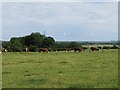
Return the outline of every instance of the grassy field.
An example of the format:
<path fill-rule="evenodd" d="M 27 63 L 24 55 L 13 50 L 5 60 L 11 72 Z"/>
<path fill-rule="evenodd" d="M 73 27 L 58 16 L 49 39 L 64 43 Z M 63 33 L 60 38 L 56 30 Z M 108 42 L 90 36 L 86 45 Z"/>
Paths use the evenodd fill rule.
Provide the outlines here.
<path fill-rule="evenodd" d="M 2 89 L 2 54 L 0 52 L 0 89 Z"/>
<path fill-rule="evenodd" d="M 91 51 L 86 51 L 82 53 L 76 52 L 59 52 L 41 53 L 37 52 L 31 53 L 16 53 L 12 52 L 4 53 L 2 55 L 2 70 L 3 68 L 2 75 L 2 84 L 3 88 L 117 88 L 118 86 L 118 54 L 117 50 L 104 50 L 103 52 L 101 51 L 89 52 Z"/>

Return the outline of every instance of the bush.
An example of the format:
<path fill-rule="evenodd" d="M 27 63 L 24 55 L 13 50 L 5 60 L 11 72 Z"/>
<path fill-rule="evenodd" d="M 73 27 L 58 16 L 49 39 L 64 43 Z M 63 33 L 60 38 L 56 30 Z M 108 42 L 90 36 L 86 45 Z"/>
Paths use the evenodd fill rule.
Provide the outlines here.
<path fill-rule="evenodd" d="M 38 51 L 38 47 L 34 46 L 30 46 L 29 50 L 30 52 L 34 52 Z"/>

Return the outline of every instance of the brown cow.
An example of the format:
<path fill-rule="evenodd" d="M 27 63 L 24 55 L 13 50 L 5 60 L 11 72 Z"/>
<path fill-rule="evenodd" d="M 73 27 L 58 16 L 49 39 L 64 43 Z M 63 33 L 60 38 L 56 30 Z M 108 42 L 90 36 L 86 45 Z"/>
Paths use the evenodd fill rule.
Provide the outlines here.
<path fill-rule="evenodd" d="M 93 51 L 99 51 L 99 48 L 93 47 L 89 48 Z"/>
<path fill-rule="evenodd" d="M 80 51 L 78 52 L 83 52 L 85 50 L 82 48 L 74 48 L 74 50 L 73 48 L 74 52 Z"/>
<path fill-rule="evenodd" d="M 47 52 L 48 54 L 48 49 L 46 48 L 41 48 L 40 47 L 39 52 Z"/>

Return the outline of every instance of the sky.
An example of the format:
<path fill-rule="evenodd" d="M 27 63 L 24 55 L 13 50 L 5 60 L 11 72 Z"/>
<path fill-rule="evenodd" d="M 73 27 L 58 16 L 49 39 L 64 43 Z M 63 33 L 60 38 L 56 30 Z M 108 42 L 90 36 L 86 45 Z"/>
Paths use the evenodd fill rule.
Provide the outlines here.
<path fill-rule="evenodd" d="M 41 2 L 37 2 L 38 0 L 35 0 L 36 2 L 32 2 L 33 0 L 23 0 L 27 2 L 25 2 L 18 0 L 18 3 L 14 0 L 5 0 L 2 4 L 2 40 L 6 41 L 10 40 L 11 37 L 19 37 L 31 34 L 33 32 L 38 32 L 47 36 L 51 36 L 52 37 L 57 41 L 105 41 L 118 40 L 118 2 L 111 2 L 114 0 L 109 0 L 109 2 L 107 2 L 107 0 L 97 0 L 91 0 L 91 2 L 87 0 L 83 2 L 83 0 L 80 1 L 82 2 L 78 2 L 78 0 L 72 1 L 74 0 L 67 0 L 64 2 L 65 0 L 60 2 L 54 2 L 54 0 L 51 0 L 51 2 L 45 1 L 41 0 Z"/>
<path fill-rule="evenodd" d="M 2 39 L 2 1 L 0 0 L 0 39 Z"/>

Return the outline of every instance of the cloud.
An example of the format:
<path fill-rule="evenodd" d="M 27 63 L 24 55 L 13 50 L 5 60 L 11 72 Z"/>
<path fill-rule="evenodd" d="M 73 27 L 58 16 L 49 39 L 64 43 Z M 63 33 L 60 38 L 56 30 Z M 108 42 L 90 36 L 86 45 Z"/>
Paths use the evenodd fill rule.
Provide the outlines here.
<path fill-rule="evenodd" d="M 0 1 L 0 40 L 2 40 L 2 4 L 1 0 Z"/>
<path fill-rule="evenodd" d="M 90 33 L 89 37 L 90 36 L 93 36 L 91 37 L 95 36 L 95 33 Z"/>
<path fill-rule="evenodd" d="M 73 38 L 73 40 L 79 40 L 85 36 L 92 32 L 91 36 L 97 35 L 102 32 L 106 33 L 110 33 L 115 31 L 114 35 L 116 35 L 118 29 L 116 28 L 117 26 L 117 3 L 83 3 L 61 2 L 58 3 L 56 2 L 49 3 L 51 2 L 46 3 L 42 2 L 38 3 L 26 3 L 28 2 L 22 3 L 17 3 L 13 2 L 15 3 L 3 3 L 3 26 L 4 32 L 3 30 L 4 36 L 3 34 L 4 38 L 6 38 L 7 34 L 12 35 L 20 35 L 28 33 L 35 31 L 37 31 L 41 32 L 46 31 L 48 35 L 51 35 L 56 38 L 60 40 L 61 39 L 62 41 L 62 35 L 67 36 L 66 39 L 69 40 Z M 112 10 L 112 14 L 111 12 Z"/>
<path fill-rule="evenodd" d="M 14 0 L 5 0 L 2 2 L 118 2 L 120 0 L 16 0 L 18 1 Z"/>

